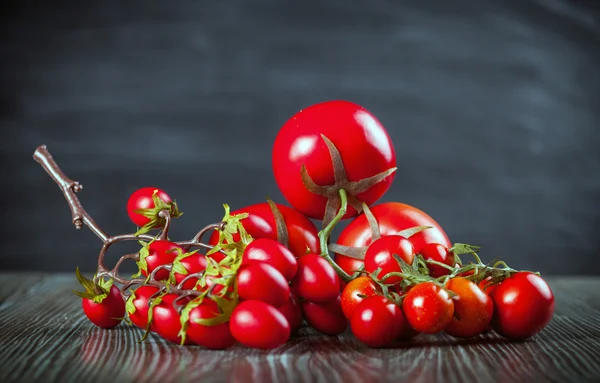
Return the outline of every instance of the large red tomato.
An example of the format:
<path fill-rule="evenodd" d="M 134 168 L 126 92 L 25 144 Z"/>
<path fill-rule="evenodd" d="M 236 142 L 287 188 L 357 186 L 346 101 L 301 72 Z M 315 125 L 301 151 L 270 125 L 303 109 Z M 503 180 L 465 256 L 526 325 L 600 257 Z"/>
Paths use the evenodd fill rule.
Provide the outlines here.
<path fill-rule="evenodd" d="M 451 243 L 443 229 L 434 219 L 424 212 L 412 206 L 397 202 L 387 202 L 375 206 L 370 209 L 378 224 L 382 236 L 393 235 L 402 230 L 417 226 L 430 226 L 432 227 L 413 235 L 408 239 L 413 245 L 415 253 L 419 253 L 425 244 L 437 243 L 447 247 L 451 247 Z M 361 247 L 370 245 L 373 241 L 371 229 L 365 214 L 361 214 L 352 221 L 340 234 L 337 243 L 344 246 Z M 335 259 L 337 264 L 348 273 L 352 273 L 362 265 L 364 261 L 337 254 Z"/>
<path fill-rule="evenodd" d="M 312 221 L 293 208 L 278 204 L 276 205 L 283 217 L 287 229 L 289 240 L 288 248 L 297 258 L 307 253 L 307 246 L 311 253 L 320 253 L 319 239 L 317 235 L 318 231 Z M 263 238 L 267 238 L 277 240 L 277 230 L 275 217 L 268 203 L 264 202 L 248 206 L 231 212 L 232 215 L 243 213 L 249 213 L 248 217 L 241 220 L 242 224 L 246 230 L 254 239 Z M 215 231 L 208 242 L 212 245 L 218 243 L 218 232 Z M 219 252 L 212 255 L 217 259 Z M 239 240 L 239 236 L 234 236 L 235 241 Z"/>
<path fill-rule="evenodd" d="M 313 193 L 306 188 L 302 180 L 301 173 L 302 164 L 306 167 L 308 174 L 317 185 L 322 186 L 335 185 L 335 181 L 331 155 L 323 135 L 329 139 L 338 150 L 349 182 L 357 181 L 371 177 L 395 167 L 396 163 L 395 151 L 388 134 L 380 122 L 368 111 L 359 105 L 345 101 L 328 101 L 311 106 L 300 111 L 284 124 L 277 136 L 273 147 L 272 160 L 275 179 L 282 193 L 291 205 L 309 217 L 317 219 L 323 219 L 327 201 L 325 196 Z M 359 200 L 371 205 L 385 193 L 393 181 L 393 173 L 366 190 L 355 195 Z M 350 206 L 345 218 L 352 217 L 358 213 Z"/>

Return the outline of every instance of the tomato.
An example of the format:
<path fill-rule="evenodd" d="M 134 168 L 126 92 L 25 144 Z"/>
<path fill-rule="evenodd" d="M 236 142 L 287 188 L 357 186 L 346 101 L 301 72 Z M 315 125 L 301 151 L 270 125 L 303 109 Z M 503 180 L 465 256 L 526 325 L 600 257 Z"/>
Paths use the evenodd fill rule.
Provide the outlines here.
<path fill-rule="evenodd" d="M 219 315 L 219 309 L 217 303 L 210 299 L 205 298 L 200 305 L 192 309 L 189 314 L 189 320 L 186 335 L 194 343 L 209 349 L 225 349 L 230 347 L 236 342 L 231 333 L 229 327 L 229 322 L 208 326 L 196 322 L 201 319 L 211 319 Z"/>
<path fill-rule="evenodd" d="M 199 273 L 205 270 L 207 265 L 207 261 L 205 255 L 199 253 L 195 253 L 180 260 L 180 262 L 187 271 L 187 274 L 182 274 L 175 272 L 174 275 L 177 284 L 181 283 L 188 275 L 193 274 Z M 195 277 L 191 277 L 183 284 L 182 288 L 185 289 L 190 290 L 194 288 L 198 280 L 199 279 Z"/>
<path fill-rule="evenodd" d="M 269 264 L 274 267 L 289 281 L 294 277 L 297 271 L 298 267 L 297 261 L 293 254 L 284 246 L 275 240 L 267 238 L 260 238 L 252 241 L 246 248 L 243 255 L 242 263 L 243 265 L 258 262 L 264 262 Z"/>
<path fill-rule="evenodd" d="M 360 302 L 354 311 L 350 320 L 351 329 L 356 338 L 368 346 L 373 348 L 386 346 L 392 343 L 403 332 L 403 328 L 408 326 L 405 322 L 404 316 L 399 306 L 387 298 L 382 296 L 371 296 Z"/>
<path fill-rule="evenodd" d="M 289 240 L 289 249 L 297 258 L 307 253 L 307 247 L 310 252 L 316 253 L 320 253 L 319 240 L 317 235 L 318 231 L 312 221 L 293 208 L 278 204 L 276 204 L 283 217 L 287 229 Z M 243 213 L 249 213 L 248 217 L 240 220 L 245 229 L 255 240 L 261 238 L 268 238 L 273 240 L 277 240 L 277 234 L 276 221 L 272 211 L 268 203 L 265 202 L 248 206 L 244 208 L 231 212 L 232 215 Z M 209 244 L 214 245 L 218 242 L 219 234 L 215 231 L 210 238 Z M 210 255 L 218 261 L 224 257 L 222 253 L 217 253 Z M 239 242 L 239 235 L 234 235 L 234 240 Z"/>
<path fill-rule="evenodd" d="M 302 164 L 306 167 L 308 174 L 317 185 L 326 186 L 335 184 L 331 154 L 322 136 L 326 136 L 338 149 L 349 181 L 357 181 L 374 176 L 396 166 L 395 150 L 388 134 L 381 124 L 369 111 L 358 105 L 345 101 L 328 101 L 308 107 L 295 114 L 280 130 L 275 140 L 272 155 L 273 168 L 276 181 L 283 195 L 292 206 L 309 217 L 317 219 L 323 219 L 327 201 L 325 196 L 310 192 L 303 183 L 301 177 Z M 365 191 L 355 196 L 369 206 L 380 198 L 390 187 L 395 174 L 391 174 Z M 351 217 L 357 214 L 356 210 L 349 206 L 345 218 Z"/>
<path fill-rule="evenodd" d="M 403 311 L 410 326 L 417 331 L 428 334 L 433 334 L 443 330 L 452 320 L 454 313 L 454 305 L 452 300 L 446 291 L 432 282 L 424 282 L 413 287 L 405 296 L 402 306 Z"/>
<path fill-rule="evenodd" d="M 285 316 L 290 326 L 292 334 L 295 332 L 301 327 L 303 319 L 301 307 L 297 296 L 293 291 L 289 298 L 282 306 L 278 307 L 278 310 Z"/>
<path fill-rule="evenodd" d="M 157 267 L 170 264 L 174 261 L 178 254 L 178 250 L 184 251 L 180 246 L 172 242 L 164 240 L 155 240 L 148 245 L 148 254 L 145 259 L 147 266 L 147 270 L 141 270 L 142 274 L 146 276 L 152 273 Z M 158 281 L 163 280 L 167 280 L 169 277 L 169 270 L 163 269 L 157 272 L 154 279 Z"/>
<path fill-rule="evenodd" d="M 493 313 L 493 304 L 491 298 L 486 294 L 474 283 L 462 277 L 454 277 L 448 281 L 446 285 L 447 289 L 457 294 L 452 299 L 454 303 L 454 316 L 449 324 L 444 331 L 450 335 L 457 337 L 472 337 L 480 334 L 484 332 L 488 329 Z"/>
<path fill-rule="evenodd" d="M 344 332 L 348 326 L 348 321 L 342 310 L 341 303 L 341 298 L 339 295 L 338 298 L 332 301 L 324 303 L 317 303 L 306 301 L 301 301 L 302 310 L 304 317 L 308 324 L 321 333 L 328 335 L 338 335 Z"/>
<path fill-rule="evenodd" d="M 491 276 L 488 276 L 488 277 L 482 280 L 478 285 L 481 290 L 488 295 L 491 295 L 494 290 L 496 289 L 499 284 L 491 282 Z"/>
<path fill-rule="evenodd" d="M 108 294 L 100 303 L 95 303 L 92 299 L 82 298 L 82 307 L 85 314 L 92 323 L 101 328 L 111 328 L 117 326 L 121 322 L 125 315 L 125 303 L 118 288 L 112 285 Z"/>
<path fill-rule="evenodd" d="M 127 204 L 127 212 L 129 217 L 136 226 L 141 227 L 149 223 L 150 219 L 136 212 L 136 210 L 143 209 L 150 209 L 155 207 L 155 204 L 152 198 L 154 191 L 157 190 L 157 194 L 160 199 L 166 203 L 172 202 L 172 199 L 163 190 L 153 187 L 145 187 L 137 190 L 129 197 Z M 157 226 L 161 225 L 157 222 Z"/>
<path fill-rule="evenodd" d="M 336 299 L 340 292 L 340 280 L 338 275 L 328 261 L 319 255 L 315 254 L 308 254 L 299 258 L 298 263 L 298 271 L 292 282 L 300 297 L 311 302 L 320 303 L 328 302 Z"/>
<path fill-rule="evenodd" d="M 424 245 L 430 243 L 438 243 L 449 248 L 453 246 L 440 225 L 432 218 L 424 212 L 412 206 L 397 202 L 389 202 L 376 205 L 370 209 L 377 221 L 382 236 L 393 235 L 402 230 L 418 226 L 431 226 L 431 228 L 422 231 L 411 236 L 407 239 L 412 243 L 415 253 L 420 253 Z M 371 229 L 365 215 L 361 214 L 349 223 L 339 235 L 337 243 L 341 245 L 355 247 L 362 247 L 370 245 L 373 240 Z M 338 265 L 348 273 L 352 273 L 364 263 L 360 260 L 337 254 L 335 259 Z"/>
<path fill-rule="evenodd" d="M 357 305 L 367 297 L 374 296 L 381 292 L 381 288 L 368 276 L 361 276 L 349 282 L 347 286 L 344 289 L 341 295 L 341 303 L 342 309 L 346 318 L 350 319 Z"/>
<path fill-rule="evenodd" d="M 529 272 L 519 272 L 500 283 L 491 294 L 494 307 L 494 313 L 492 321 L 492 328 L 497 332 L 505 337 L 512 339 L 526 339 L 539 333 L 550 321 L 553 315 L 555 307 L 554 296 L 546 281 L 536 274 Z"/>
<path fill-rule="evenodd" d="M 134 290 L 134 295 L 132 299 L 133 306 L 135 310 L 132 312 L 128 312 L 129 318 L 136 326 L 145 329 L 148 324 L 149 300 L 159 290 L 157 287 L 149 285 L 143 285 Z M 154 327 L 152 323 L 150 328 L 154 331 Z"/>
<path fill-rule="evenodd" d="M 179 335 L 181 328 L 180 317 L 173 304 L 178 295 L 173 293 L 169 293 L 161 297 L 160 303 L 154 306 L 152 310 L 152 322 L 154 326 L 154 329 L 159 336 L 168 341 L 179 344 L 181 343 L 181 338 Z M 178 301 L 181 305 L 185 305 L 190 300 L 186 298 Z M 187 336 L 184 344 L 194 344 Z"/>
<path fill-rule="evenodd" d="M 274 267 L 266 263 L 253 263 L 241 267 L 238 272 L 237 276 L 238 294 L 241 300 L 256 300 L 265 302 L 276 307 L 283 305 L 289 297 L 290 293 L 290 288 L 282 274 Z"/>
<path fill-rule="evenodd" d="M 442 263 L 452 267 L 456 265 L 455 259 L 453 253 L 449 252 L 447 247 L 441 244 L 435 243 L 430 243 L 423 246 L 420 253 L 426 261 L 434 261 Z M 432 264 L 428 264 L 429 273 L 432 277 L 437 278 L 449 274 L 450 270 L 438 265 Z"/>
<path fill-rule="evenodd" d="M 230 329 L 233 336 L 238 342 L 248 347 L 260 349 L 272 349 L 280 346 L 287 342 L 291 333 L 290 326 L 285 316 L 274 307 L 264 302 L 252 300 L 248 300 L 241 303 L 234 309 L 230 319 Z"/>
<path fill-rule="evenodd" d="M 414 257 L 414 249 L 410 241 L 404 237 L 396 235 L 387 235 L 375 240 L 367 249 L 364 260 L 364 265 L 367 272 L 372 273 L 379 268 L 382 269 L 377 278 L 383 280 L 387 274 L 402 271 L 400 264 L 394 255 L 398 255 L 403 260 L 410 265 L 413 261 Z M 392 276 L 382 281 L 386 284 L 396 284 L 401 282 L 402 278 L 398 276 Z"/>

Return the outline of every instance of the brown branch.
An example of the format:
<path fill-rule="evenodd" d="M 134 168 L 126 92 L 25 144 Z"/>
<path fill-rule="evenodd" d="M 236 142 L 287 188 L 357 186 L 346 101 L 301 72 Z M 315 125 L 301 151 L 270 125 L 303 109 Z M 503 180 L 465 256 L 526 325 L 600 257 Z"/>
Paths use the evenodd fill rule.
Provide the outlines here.
<path fill-rule="evenodd" d="M 47 149 L 45 145 L 40 145 L 35 151 L 33 155 L 34 160 L 39 163 L 55 182 L 56 182 L 63 193 L 72 213 L 72 221 L 76 228 L 80 229 L 84 223 L 91 231 L 95 233 L 103 242 L 107 242 L 108 236 L 96 223 L 86 211 L 81 204 L 75 193 L 80 191 L 84 188 L 80 183 L 71 179 L 64 174 L 55 161 Z"/>

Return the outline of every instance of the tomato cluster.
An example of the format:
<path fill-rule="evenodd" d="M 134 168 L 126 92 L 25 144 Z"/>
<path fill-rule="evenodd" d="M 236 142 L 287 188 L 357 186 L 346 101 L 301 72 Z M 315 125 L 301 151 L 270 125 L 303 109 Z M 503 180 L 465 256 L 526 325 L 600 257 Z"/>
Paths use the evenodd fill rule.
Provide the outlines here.
<path fill-rule="evenodd" d="M 127 204 L 127 213 L 139 230 L 133 236 L 142 246 L 136 255 L 123 257 L 113 271 L 103 267 L 103 255 L 109 244 L 126 237 L 112 237 L 105 241 L 97 273 L 92 281 L 76 273 L 86 291 L 80 293 L 85 314 L 97 326 L 108 328 L 116 326 L 123 320 L 174 343 L 199 345 L 213 349 L 225 349 L 237 343 L 253 348 L 270 349 L 283 345 L 305 323 L 323 334 L 338 335 L 349 329 L 358 340 L 371 347 L 382 347 L 422 334 L 446 333 L 455 337 L 473 337 L 491 330 L 510 339 L 523 339 L 536 335 L 549 323 L 554 311 L 554 299 L 550 287 L 537 273 L 516 271 L 501 261 L 485 265 L 479 257 L 478 248 L 464 244 L 452 244 L 443 229 L 431 216 L 412 206 L 398 202 L 374 203 L 390 188 L 396 169 L 395 150 L 384 127 L 370 112 L 358 105 L 343 101 L 329 101 L 309 107 L 297 113 L 280 129 L 273 146 L 273 170 L 278 186 L 291 207 L 267 201 L 230 212 L 226 204 L 224 218 L 214 226 L 207 244 L 200 242 L 204 230 L 190 241 L 176 242 L 169 239 L 168 232 L 172 219 L 181 216 L 175 201 L 159 188 L 142 188 L 132 194 Z M 137 261 L 139 272 L 127 281 L 118 275 L 118 265 L 128 257 Z M 335 242 L 330 239 L 331 231 L 343 220 L 350 220 Z M 311 218 L 323 221 L 318 231 Z M 463 262 L 460 257 L 468 254 L 474 261 Z M 147 234 L 158 229 L 156 236 Z"/>

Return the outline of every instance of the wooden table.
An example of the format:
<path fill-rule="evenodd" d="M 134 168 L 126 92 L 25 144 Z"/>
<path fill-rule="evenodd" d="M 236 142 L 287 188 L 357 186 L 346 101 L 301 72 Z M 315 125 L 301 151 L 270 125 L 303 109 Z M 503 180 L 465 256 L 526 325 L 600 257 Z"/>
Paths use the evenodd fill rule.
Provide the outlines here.
<path fill-rule="evenodd" d="M 488 334 L 472 340 L 457 340 L 445 335 L 420 337 L 389 349 L 367 349 L 348 334 L 338 337 L 327 337 L 306 328 L 286 345 L 270 352 L 248 349 L 238 346 L 226 351 L 209 351 L 196 346 L 179 347 L 152 336 L 143 343 L 137 343 L 142 331 L 124 324 L 110 331 L 96 328 L 83 316 L 79 299 L 70 292 L 77 287 L 74 274 L 55 275 L 0 273 L 0 382 L 51 382 L 55 381 L 92 382 L 168 382 L 172 381 L 221 382 L 271 382 L 401 382 L 523 382 L 600 382 L 600 278 L 550 278 L 549 282 L 555 293 L 557 305 L 554 319 L 544 332 L 531 340 L 523 342 L 508 342 L 494 334 Z"/>

